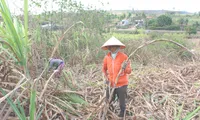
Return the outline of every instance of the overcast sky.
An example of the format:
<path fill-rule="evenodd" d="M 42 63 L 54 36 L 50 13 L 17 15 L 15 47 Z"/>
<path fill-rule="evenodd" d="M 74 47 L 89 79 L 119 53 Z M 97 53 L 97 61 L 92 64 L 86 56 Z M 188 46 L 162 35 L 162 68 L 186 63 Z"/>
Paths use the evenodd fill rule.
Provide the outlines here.
<path fill-rule="evenodd" d="M 126 9 L 132 10 L 130 9 L 139 10 L 178 10 L 192 12 L 199 12 L 200 10 L 200 0 L 77 0 L 75 1 L 79 1 L 85 5 L 86 6 L 91 5 L 94 7 L 95 5 L 97 9 L 116 10 L 122 10 Z M 12 12 L 16 13 L 20 11 L 19 8 L 23 8 L 23 4 L 22 0 L 5 0 L 7 1 Z M 38 9 L 40 8 L 34 9 L 34 6 L 33 9 L 30 11 L 41 12 L 44 8 Z M 51 10 L 52 7 L 52 6 L 50 5 L 51 7 L 47 8 L 47 9 Z M 52 0 L 49 0 L 49 4 L 50 4 Z M 56 9 L 56 6 L 53 6 L 53 8 Z"/>
<path fill-rule="evenodd" d="M 136 10 L 163 10 L 161 9 L 168 10 L 181 10 L 191 12 L 196 12 L 200 11 L 200 0 L 78 0 L 76 1 L 80 1 L 87 5 L 90 4 L 92 4 L 99 7 L 102 7 L 100 3 L 99 5 L 100 2 L 106 3 L 110 3 L 105 5 L 103 8 L 110 10 L 109 9 L 117 10 L 115 9 L 129 9 L 134 8 Z"/>

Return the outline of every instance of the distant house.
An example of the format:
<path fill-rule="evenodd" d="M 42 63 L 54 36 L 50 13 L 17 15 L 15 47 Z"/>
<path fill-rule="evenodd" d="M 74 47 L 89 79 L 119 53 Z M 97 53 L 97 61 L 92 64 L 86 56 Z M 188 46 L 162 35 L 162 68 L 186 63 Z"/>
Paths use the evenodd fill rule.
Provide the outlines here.
<path fill-rule="evenodd" d="M 135 24 L 144 24 L 144 20 L 142 19 L 140 20 L 135 20 Z"/>
<path fill-rule="evenodd" d="M 145 17 L 148 19 L 152 19 L 154 17 L 150 16 Z"/>
<path fill-rule="evenodd" d="M 117 26 L 115 27 L 120 28 L 129 28 L 131 26 L 131 22 L 129 20 L 125 19 L 121 21 L 117 24 Z"/>
<path fill-rule="evenodd" d="M 139 28 L 143 26 L 144 26 L 144 20 L 142 19 L 140 20 L 135 20 L 135 26 L 133 27 Z"/>
<path fill-rule="evenodd" d="M 123 26 L 125 26 L 130 24 L 129 20 L 123 20 L 119 23 Z"/>
<path fill-rule="evenodd" d="M 44 22 L 42 23 L 41 24 L 41 28 L 44 30 L 60 30 L 64 28 L 61 26 L 59 26 L 55 24 L 48 22 Z"/>

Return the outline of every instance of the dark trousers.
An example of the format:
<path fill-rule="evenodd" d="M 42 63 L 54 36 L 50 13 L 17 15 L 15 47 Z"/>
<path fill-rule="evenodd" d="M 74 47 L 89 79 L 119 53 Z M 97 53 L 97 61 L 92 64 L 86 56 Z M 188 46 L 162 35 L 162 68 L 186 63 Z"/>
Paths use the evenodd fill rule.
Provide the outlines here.
<path fill-rule="evenodd" d="M 115 100 L 115 99 L 116 94 L 119 100 L 119 103 L 121 112 L 124 112 L 126 108 L 126 104 L 127 90 L 127 85 L 117 88 L 115 88 L 112 98 L 110 102 L 110 103 Z M 109 89 L 110 88 L 107 88 L 106 93 L 106 97 L 108 101 L 110 96 Z M 110 93 L 111 91 L 113 89 L 110 89 Z"/>

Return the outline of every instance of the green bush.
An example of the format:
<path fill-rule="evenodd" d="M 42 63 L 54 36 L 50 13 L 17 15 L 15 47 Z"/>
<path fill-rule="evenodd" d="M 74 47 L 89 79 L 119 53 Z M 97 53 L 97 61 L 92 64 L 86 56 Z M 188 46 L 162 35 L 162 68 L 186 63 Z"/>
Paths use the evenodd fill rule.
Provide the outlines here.
<path fill-rule="evenodd" d="M 149 29 L 154 30 L 180 30 L 180 26 L 176 25 L 171 25 L 169 26 L 158 27 L 154 26 L 150 26 Z"/>
<path fill-rule="evenodd" d="M 157 20 L 157 25 L 162 27 L 167 25 L 171 25 L 172 23 L 172 18 L 168 16 L 164 15 L 162 15 L 158 17 Z"/>
<path fill-rule="evenodd" d="M 196 27 L 192 26 L 187 26 L 186 29 L 186 33 L 190 34 L 188 35 L 192 34 L 196 34 L 197 32 L 197 31 Z"/>
<path fill-rule="evenodd" d="M 157 24 L 156 19 L 150 19 L 148 22 L 148 26 L 156 26 Z"/>
<path fill-rule="evenodd" d="M 149 39 L 149 36 L 146 34 L 136 34 L 122 33 L 114 32 L 116 33 L 113 33 L 105 34 L 105 42 L 107 40 L 112 36 L 114 36 L 118 39 L 123 42 L 125 41 L 134 40 L 138 40 Z"/>

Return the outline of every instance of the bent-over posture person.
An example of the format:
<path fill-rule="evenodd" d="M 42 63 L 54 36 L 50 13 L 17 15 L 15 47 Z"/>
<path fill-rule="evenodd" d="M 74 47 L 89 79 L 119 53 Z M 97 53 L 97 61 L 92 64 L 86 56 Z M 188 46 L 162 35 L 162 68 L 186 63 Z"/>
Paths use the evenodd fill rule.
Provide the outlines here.
<path fill-rule="evenodd" d="M 131 69 L 130 62 L 124 62 L 126 61 L 128 57 L 125 53 L 121 52 L 120 53 L 120 49 L 124 49 L 125 47 L 125 45 L 119 41 L 119 40 L 114 37 L 111 37 L 108 41 L 104 43 L 104 44 L 101 48 L 104 50 L 109 50 L 108 54 L 104 57 L 103 64 L 103 72 L 108 81 L 106 83 L 110 82 L 110 87 L 115 89 L 114 90 L 113 96 L 111 96 L 109 95 L 109 91 L 107 88 L 106 97 L 108 101 L 110 96 L 113 99 L 109 102 L 111 102 L 115 99 L 115 95 L 117 95 L 119 100 L 120 110 L 119 117 L 124 117 L 125 112 L 126 108 L 126 100 L 127 94 L 128 78 L 128 74 L 130 74 L 132 70 Z M 120 70 L 121 68 L 122 70 L 122 72 L 121 72 L 117 83 L 115 85 L 115 81 Z"/>
<path fill-rule="evenodd" d="M 49 67 L 48 71 L 52 70 L 53 69 L 55 73 L 55 77 L 59 78 L 63 69 L 65 65 L 63 60 L 59 59 L 51 58 L 49 61 Z"/>

